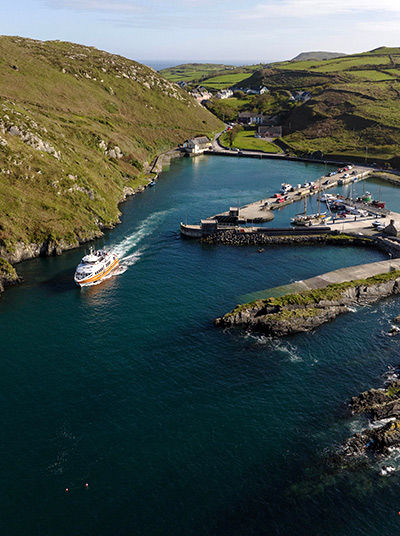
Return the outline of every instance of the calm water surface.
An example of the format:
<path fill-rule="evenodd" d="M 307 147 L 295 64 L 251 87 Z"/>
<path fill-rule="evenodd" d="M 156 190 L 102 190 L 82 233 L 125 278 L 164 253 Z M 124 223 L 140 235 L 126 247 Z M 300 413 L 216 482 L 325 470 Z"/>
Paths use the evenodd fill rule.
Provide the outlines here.
<path fill-rule="evenodd" d="M 350 472 L 333 470 L 326 465 L 326 452 L 362 424 L 344 417 L 343 404 L 351 396 L 378 383 L 389 365 L 398 364 L 398 342 L 385 334 L 399 307 L 395 299 L 353 312 L 311 333 L 280 341 L 214 329 L 211 320 L 233 307 L 244 294 L 349 265 L 384 259 L 378 251 L 345 248 L 275 247 L 258 254 L 256 248 L 207 247 L 179 238 L 179 221 L 195 221 L 238 203 L 242 204 L 273 193 L 285 179 L 295 183 L 320 176 L 324 170 L 318 165 L 262 160 L 204 157 L 176 162 L 154 188 L 124 204 L 122 224 L 96 244 L 117 250 L 124 259 L 125 272 L 97 286 L 81 290 L 72 285 L 73 272 L 85 248 L 54 258 L 32 260 L 18 266 L 25 284 L 7 291 L 0 299 L 0 393 L 2 421 L 0 534 L 8 535 L 187 535 L 377 535 L 398 533 L 400 521 L 399 476 L 381 477 L 375 465 Z M 381 186 L 383 198 L 400 211 L 400 189 L 372 182 L 367 187 L 374 192 Z M 274 224 L 282 224 L 301 207 L 292 206 L 278 213 Z"/>

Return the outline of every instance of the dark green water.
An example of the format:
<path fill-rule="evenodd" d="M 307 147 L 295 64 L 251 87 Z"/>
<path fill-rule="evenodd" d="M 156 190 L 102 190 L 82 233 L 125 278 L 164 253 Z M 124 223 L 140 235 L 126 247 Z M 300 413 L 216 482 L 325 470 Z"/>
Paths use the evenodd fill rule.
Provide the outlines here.
<path fill-rule="evenodd" d="M 0 390 L 2 419 L 0 535 L 26 535 L 197 535 L 356 535 L 397 534 L 400 520 L 399 476 L 381 477 L 375 465 L 352 472 L 338 472 L 326 466 L 326 451 L 361 424 L 343 417 L 343 402 L 362 389 L 379 384 L 387 366 L 398 363 L 398 342 L 385 335 L 392 317 L 400 311 L 395 299 L 345 315 L 314 333 L 281 341 L 215 330 L 211 320 L 230 309 L 243 294 L 346 266 L 385 258 L 376 251 L 339 248 L 272 248 L 259 255 L 255 248 L 203 247 L 198 243 L 179 239 L 179 220 L 193 220 L 271 194 L 284 179 L 294 183 L 319 176 L 324 170 L 318 165 L 215 157 L 178 161 L 153 188 L 124 204 L 122 224 L 97 243 L 116 249 L 125 259 L 126 271 L 96 287 L 80 290 L 72 285 L 73 272 L 85 249 L 68 252 L 60 257 L 34 260 L 18 266 L 25 284 L 7 291 L 0 299 Z M 400 209 L 400 190 L 384 186 L 381 194 Z M 274 224 L 285 223 L 298 206 L 277 214 Z"/>

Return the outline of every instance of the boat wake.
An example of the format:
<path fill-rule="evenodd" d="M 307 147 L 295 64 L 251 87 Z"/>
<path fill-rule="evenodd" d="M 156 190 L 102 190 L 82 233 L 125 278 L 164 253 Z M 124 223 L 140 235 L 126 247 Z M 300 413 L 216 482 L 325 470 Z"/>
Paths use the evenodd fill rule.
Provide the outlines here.
<path fill-rule="evenodd" d="M 108 275 L 86 286 L 91 287 L 99 284 L 104 281 L 125 273 L 128 269 L 139 261 L 147 247 L 146 245 L 139 246 L 141 242 L 155 231 L 166 215 L 175 209 L 170 210 L 155 212 L 143 221 L 132 233 L 125 237 L 118 244 L 105 247 L 104 250 L 111 252 L 117 255 L 120 261 L 117 267 Z"/>
<path fill-rule="evenodd" d="M 120 261 L 119 266 L 109 275 L 111 277 L 125 273 L 129 267 L 137 263 L 146 249 L 146 246 L 142 246 L 138 248 L 139 244 L 147 237 L 153 233 L 169 212 L 173 209 L 153 213 L 142 222 L 131 234 L 127 236 L 119 243 L 106 249 L 111 250 L 119 257 Z"/>
<path fill-rule="evenodd" d="M 118 256 L 120 260 L 124 259 L 142 240 L 153 233 L 154 231 L 164 218 L 171 210 L 167 210 L 165 211 L 161 211 L 154 213 L 148 217 L 141 223 L 137 229 L 127 236 L 118 244 L 109 248 Z"/>

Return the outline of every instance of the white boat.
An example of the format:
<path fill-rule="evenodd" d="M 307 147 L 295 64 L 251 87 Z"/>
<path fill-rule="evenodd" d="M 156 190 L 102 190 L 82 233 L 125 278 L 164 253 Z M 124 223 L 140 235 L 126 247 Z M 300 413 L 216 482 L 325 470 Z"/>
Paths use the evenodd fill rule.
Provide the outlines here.
<path fill-rule="evenodd" d="M 285 194 L 289 192 L 293 189 L 293 186 L 291 184 L 287 183 L 282 183 L 281 186 L 281 190 L 280 190 L 282 194 Z"/>
<path fill-rule="evenodd" d="M 305 226 L 320 225 L 325 225 L 325 221 L 328 219 L 327 213 L 321 214 L 309 214 L 311 215 L 299 214 L 292 218 L 291 219 L 291 225 Z"/>
<path fill-rule="evenodd" d="M 74 276 L 75 283 L 81 287 L 97 284 L 110 275 L 114 269 L 118 266 L 119 262 L 117 255 L 111 252 L 100 250 L 95 251 L 91 247 L 89 254 L 84 256 L 81 262 L 77 267 Z"/>
<path fill-rule="evenodd" d="M 327 202 L 335 199 L 335 196 L 332 194 L 327 193 L 322 195 L 320 200 L 323 202 Z"/>

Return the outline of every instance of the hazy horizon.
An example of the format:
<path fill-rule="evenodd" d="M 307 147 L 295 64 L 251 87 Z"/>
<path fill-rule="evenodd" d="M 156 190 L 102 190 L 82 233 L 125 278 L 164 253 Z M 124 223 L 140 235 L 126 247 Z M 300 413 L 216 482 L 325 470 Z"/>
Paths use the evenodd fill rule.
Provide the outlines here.
<path fill-rule="evenodd" d="M 248 0 L 246 6 L 239 0 L 221 0 L 217 3 L 205 0 L 201 4 L 190 0 L 64 0 L 22 0 L 13 3 L 6 0 L 0 4 L 0 34 L 15 35 L 44 40 L 60 39 L 93 46 L 140 61 L 151 62 L 171 62 L 175 63 L 204 62 L 218 63 L 245 64 L 276 61 L 293 58 L 302 51 L 323 50 L 350 54 L 370 50 L 378 47 L 399 45 L 400 3 L 395 0 L 383 0 L 378 4 L 370 0 L 300 0 Z"/>

